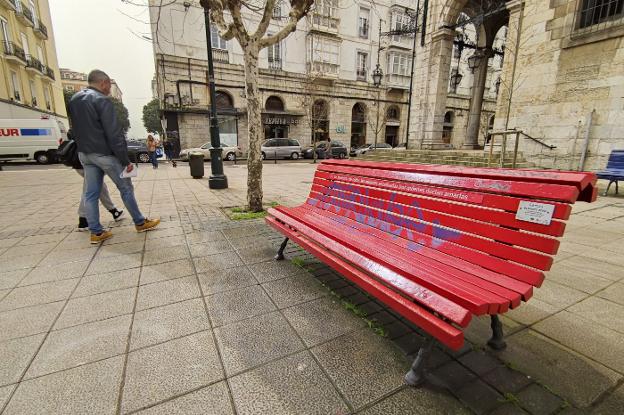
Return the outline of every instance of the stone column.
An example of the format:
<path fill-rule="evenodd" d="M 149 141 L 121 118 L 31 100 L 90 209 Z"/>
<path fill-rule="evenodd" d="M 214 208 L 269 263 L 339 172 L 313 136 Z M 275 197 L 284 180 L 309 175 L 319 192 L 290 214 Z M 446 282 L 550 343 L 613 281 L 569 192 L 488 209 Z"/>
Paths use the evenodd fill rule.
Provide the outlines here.
<path fill-rule="evenodd" d="M 478 66 L 475 70 L 474 74 L 467 129 L 465 141 L 463 147 L 467 149 L 474 149 L 479 148 L 478 138 L 479 134 L 480 120 L 484 93 L 488 70 L 488 60 L 494 54 L 490 48 L 476 50 L 474 53 L 479 55 Z"/>

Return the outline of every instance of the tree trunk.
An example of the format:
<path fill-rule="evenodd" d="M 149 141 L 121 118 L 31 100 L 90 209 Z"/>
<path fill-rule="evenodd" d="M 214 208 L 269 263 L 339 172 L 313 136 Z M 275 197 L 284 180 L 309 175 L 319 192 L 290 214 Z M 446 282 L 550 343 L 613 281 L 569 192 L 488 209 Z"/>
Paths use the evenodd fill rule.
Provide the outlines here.
<path fill-rule="evenodd" d="M 244 49 L 245 77 L 247 104 L 248 130 L 248 141 L 249 143 L 247 167 L 248 165 L 247 194 L 248 209 L 254 212 L 262 211 L 263 207 L 262 201 L 263 197 L 262 184 L 262 170 L 263 166 L 261 156 L 261 145 L 263 137 L 263 132 L 261 116 L 261 107 L 259 90 L 258 85 L 258 46 L 250 42 Z"/>

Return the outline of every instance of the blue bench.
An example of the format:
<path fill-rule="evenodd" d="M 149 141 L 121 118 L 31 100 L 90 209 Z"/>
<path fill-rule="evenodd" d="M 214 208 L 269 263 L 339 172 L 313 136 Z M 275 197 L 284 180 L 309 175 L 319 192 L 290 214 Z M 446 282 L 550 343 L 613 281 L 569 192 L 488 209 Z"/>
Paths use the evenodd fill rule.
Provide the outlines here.
<path fill-rule="evenodd" d="M 613 150 L 610 155 L 607 164 L 606 169 L 597 173 L 597 177 L 601 179 L 609 180 L 609 183 L 605 192 L 603 196 L 606 196 L 610 187 L 612 183 L 615 183 L 615 194 L 618 194 L 618 180 L 624 180 L 624 150 Z"/>

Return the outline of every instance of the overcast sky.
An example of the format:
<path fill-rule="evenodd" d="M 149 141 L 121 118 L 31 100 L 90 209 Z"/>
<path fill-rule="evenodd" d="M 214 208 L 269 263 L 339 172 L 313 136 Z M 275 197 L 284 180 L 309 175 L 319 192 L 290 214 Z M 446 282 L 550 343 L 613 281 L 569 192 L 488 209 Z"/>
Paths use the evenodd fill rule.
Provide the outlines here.
<path fill-rule="evenodd" d="M 123 101 L 129 111 L 131 127 L 127 136 L 139 138 L 145 137 L 146 133 L 141 119 L 143 106 L 151 99 L 151 83 L 154 73 L 153 55 L 151 42 L 141 39 L 141 35 L 151 36 L 149 25 L 142 22 L 150 22 L 147 8 L 124 3 L 120 0 L 49 0 L 59 66 L 86 73 L 95 68 L 103 70 L 116 80 L 123 93 Z M 134 3 L 145 3 L 138 0 Z"/>

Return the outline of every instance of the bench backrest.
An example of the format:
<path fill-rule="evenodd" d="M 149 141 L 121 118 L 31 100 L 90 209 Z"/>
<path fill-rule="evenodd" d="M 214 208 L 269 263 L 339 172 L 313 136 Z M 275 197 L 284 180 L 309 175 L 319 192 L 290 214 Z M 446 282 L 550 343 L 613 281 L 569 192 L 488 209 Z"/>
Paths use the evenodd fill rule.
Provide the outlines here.
<path fill-rule="evenodd" d="M 557 238 L 563 235 L 566 221 L 571 214 L 571 204 L 578 200 L 593 201 L 596 197 L 596 176 L 592 173 L 526 170 L 470 168 L 453 166 L 403 164 L 330 160 L 319 164 L 307 203 L 387 232 L 408 241 L 408 248 L 414 251 L 423 250 L 443 261 L 453 258 L 469 266 L 473 264 L 537 287 L 544 279 L 543 271 L 550 269 L 552 258 L 560 246 Z"/>
<path fill-rule="evenodd" d="M 609 157 L 606 169 L 617 170 L 624 170 L 624 150 L 612 150 L 612 151 Z"/>

